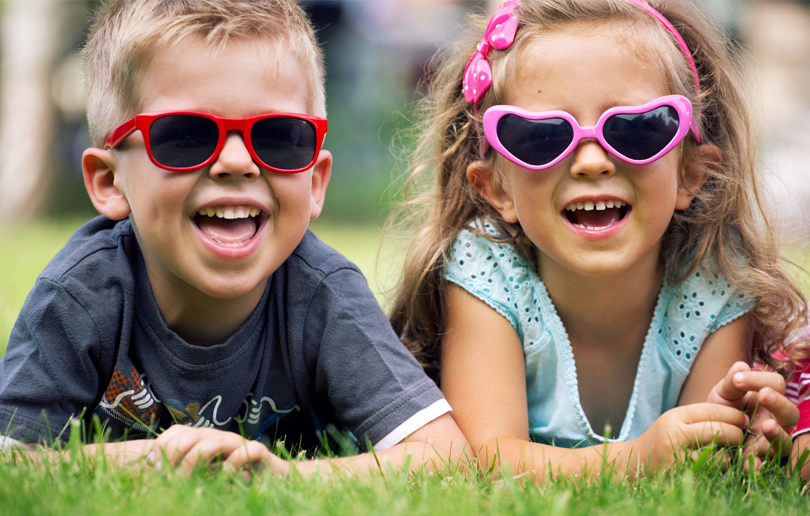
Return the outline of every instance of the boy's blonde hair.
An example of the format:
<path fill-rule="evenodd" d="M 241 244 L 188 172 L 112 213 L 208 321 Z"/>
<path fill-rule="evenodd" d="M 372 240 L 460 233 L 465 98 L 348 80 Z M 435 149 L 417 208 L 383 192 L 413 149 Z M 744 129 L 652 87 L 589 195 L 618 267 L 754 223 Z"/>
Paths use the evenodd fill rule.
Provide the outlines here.
<path fill-rule="evenodd" d="M 718 147 L 724 157 L 720 166 L 704 165 L 708 177 L 687 210 L 676 212 L 662 239 L 662 254 L 671 282 L 678 283 L 699 266 L 712 268 L 745 295 L 758 301 L 750 313 L 751 353 L 756 360 L 780 367 L 771 354 L 779 348 L 795 362 L 808 354 L 807 346 L 796 341 L 796 336 L 807 323 L 807 302 L 798 287 L 782 269 L 773 231 L 758 197 L 756 142 L 741 76 L 723 33 L 709 23 L 692 1 L 648 0 L 649 4 L 665 16 L 676 28 L 691 50 L 699 73 L 701 90 L 698 95 L 688 65 L 674 38 L 651 16 L 628 0 L 523 0 L 519 8 L 520 22 L 514 45 L 502 51 L 490 51 L 493 84 L 476 107 L 463 100 L 462 75 L 489 18 L 485 16 L 470 16 L 471 29 L 462 40 L 442 53 L 427 96 L 421 104 L 422 131 L 406 187 L 406 200 L 395 224 L 416 229 L 391 315 L 391 322 L 413 353 L 431 371 L 438 361 L 444 324 L 443 294 L 448 286 L 442 275 L 449 249 L 458 232 L 480 219 L 489 219 L 503 237 L 497 241 L 508 243 L 532 257 L 532 245 L 519 224 L 507 224 L 466 179 L 466 167 L 473 161 L 484 160 L 492 164 L 496 182 L 500 175 L 494 149 L 481 156 L 482 114 L 492 105 L 504 103 L 504 90 L 510 83 L 523 50 L 546 35 L 596 24 L 615 29 L 616 37 L 628 42 L 628 48 L 661 65 L 669 93 L 687 96 L 693 103 L 704 143 Z M 681 147 L 682 157 L 699 163 L 696 143 L 687 137 Z"/>
<path fill-rule="evenodd" d="M 291 55 L 304 64 L 309 91 L 309 114 L 325 117 L 324 68 L 322 56 L 307 16 L 294 0 L 109 0 L 98 10 L 86 45 L 82 51 L 87 99 L 87 114 L 90 133 L 95 146 L 100 147 L 110 132 L 139 112 L 141 101 L 138 90 L 138 80 L 157 51 L 190 35 L 202 37 L 207 45 L 214 51 L 236 38 L 262 38 L 277 42 L 277 48 Z M 284 55 L 278 55 L 279 63 Z"/>

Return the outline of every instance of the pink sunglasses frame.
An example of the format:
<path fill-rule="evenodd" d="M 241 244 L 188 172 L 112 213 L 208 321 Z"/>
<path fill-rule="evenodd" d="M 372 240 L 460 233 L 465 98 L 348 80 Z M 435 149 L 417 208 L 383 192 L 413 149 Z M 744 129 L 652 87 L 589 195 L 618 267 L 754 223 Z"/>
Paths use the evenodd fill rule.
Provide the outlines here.
<path fill-rule="evenodd" d="M 659 159 L 678 145 L 689 131 L 699 144 L 701 139 L 698 127 L 693 115 L 692 104 L 687 98 L 679 95 L 668 95 L 656 99 L 643 105 L 627 107 L 619 106 L 608 109 L 599 118 L 597 125 L 592 127 L 580 127 L 576 119 L 569 113 L 561 111 L 532 112 L 515 106 L 503 105 L 493 106 L 486 111 L 483 118 L 484 133 L 487 142 L 500 154 L 507 159 L 525 168 L 533 170 L 542 170 L 552 167 L 567 157 L 583 139 L 596 139 L 604 149 L 625 162 L 636 165 L 648 164 Z M 651 111 L 663 106 L 670 106 L 677 111 L 679 118 L 678 130 L 667 146 L 650 158 L 643 160 L 633 160 L 623 155 L 613 148 L 604 138 L 602 132 L 605 124 L 610 117 L 619 114 L 636 114 Z M 502 145 L 497 134 L 498 121 L 505 115 L 515 115 L 528 120 L 540 120 L 558 118 L 565 120 L 572 126 L 574 133 L 571 143 L 556 159 L 544 165 L 532 165 L 524 162 L 515 156 Z"/>
<path fill-rule="evenodd" d="M 318 157 L 328 130 L 328 121 L 323 118 L 310 115 L 291 113 L 270 113 L 242 119 L 233 119 L 220 117 L 206 113 L 193 111 L 164 111 L 138 114 L 114 130 L 107 138 L 104 145 L 105 150 L 109 148 L 114 149 L 136 130 L 140 130 L 143 136 L 147 153 L 153 164 L 162 169 L 173 171 L 190 171 L 202 168 L 214 162 L 219 156 L 224 146 L 227 134 L 231 131 L 239 131 L 246 147 L 253 160 L 262 167 L 280 173 L 297 173 L 307 170 L 313 166 Z M 217 145 L 210 157 L 201 164 L 190 167 L 172 167 L 161 164 L 153 157 L 150 141 L 149 130 L 153 122 L 158 119 L 169 115 L 189 115 L 198 116 L 215 122 L 219 130 Z M 293 170 L 281 169 L 270 166 L 258 157 L 254 149 L 250 138 L 244 136 L 249 134 L 255 122 L 270 118 L 290 118 L 307 121 L 314 125 L 316 133 L 316 145 L 313 157 L 310 163 L 305 167 Z"/>

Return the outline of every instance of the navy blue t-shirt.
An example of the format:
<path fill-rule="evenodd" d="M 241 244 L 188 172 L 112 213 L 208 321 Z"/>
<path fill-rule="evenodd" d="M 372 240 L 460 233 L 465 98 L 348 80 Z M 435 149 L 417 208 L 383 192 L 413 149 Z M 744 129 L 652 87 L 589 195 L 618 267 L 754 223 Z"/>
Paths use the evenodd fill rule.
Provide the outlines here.
<path fill-rule="evenodd" d="M 295 251 L 272 275 L 259 305 L 238 331 L 222 344 L 206 347 L 190 345 L 166 326 L 152 295 L 143 260 L 129 220 L 115 222 L 100 216 L 81 227 L 39 276 L 22 309 L 0 363 L 0 429 L 9 429 L 8 436 L 26 442 L 66 441 L 70 431 L 63 431 L 72 417 L 89 420 L 96 414 L 111 439 L 153 436 L 174 422 L 233 431 L 267 442 L 285 438 L 288 445 L 317 446 L 318 434 L 330 425 L 351 431 L 362 442 L 376 442 L 417 412 L 443 397 L 394 333 L 358 268 L 308 231 Z"/>

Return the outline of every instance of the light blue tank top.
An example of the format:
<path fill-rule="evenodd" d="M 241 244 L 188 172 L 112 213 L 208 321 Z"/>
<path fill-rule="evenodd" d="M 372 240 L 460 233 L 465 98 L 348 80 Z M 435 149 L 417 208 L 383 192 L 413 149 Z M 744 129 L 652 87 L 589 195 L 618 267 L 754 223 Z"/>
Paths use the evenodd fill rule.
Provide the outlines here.
<path fill-rule="evenodd" d="M 507 244 L 498 244 L 467 230 L 462 230 L 454 241 L 445 271 L 445 277 L 487 303 L 511 323 L 521 339 L 525 358 L 530 434 L 532 441 L 563 447 L 587 446 L 604 442 L 603 429 L 592 429 L 580 403 L 576 365 L 567 334 L 544 285 L 538 275 L 535 261 Z M 622 427 L 610 442 L 634 439 L 644 432 L 662 413 L 676 406 L 682 387 L 696 356 L 708 335 L 751 309 L 755 303 L 731 287 L 721 276 L 699 269 L 675 286 L 665 280 L 659 294 L 652 321 L 643 346 L 632 394 Z M 490 223 L 482 223 L 485 232 L 496 234 Z"/>

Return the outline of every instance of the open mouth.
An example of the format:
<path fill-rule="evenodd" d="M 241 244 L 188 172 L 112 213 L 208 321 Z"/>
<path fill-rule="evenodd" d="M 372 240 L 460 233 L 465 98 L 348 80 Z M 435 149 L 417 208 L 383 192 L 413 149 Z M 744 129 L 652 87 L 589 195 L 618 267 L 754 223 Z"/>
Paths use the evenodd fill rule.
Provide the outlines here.
<path fill-rule="evenodd" d="M 565 207 L 563 214 L 572 225 L 579 228 L 589 230 L 601 230 L 606 229 L 617 224 L 623 220 L 631 210 L 631 207 L 624 202 L 615 200 L 593 202 L 589 201 L 585 202 L 574 202 Z"/>
<path fill-rule="evenodd" d="M 205 208 L 196 213 L 193 219 L 196 225 L 204 235 L 218 244 L 227 247 L 239 247 L 245 245 L 255 236 L 259 229 L 262 221 L 266 217 L 260 209 L 252 206 L 241 205 L 239 206 L 218 206 Z"/>

